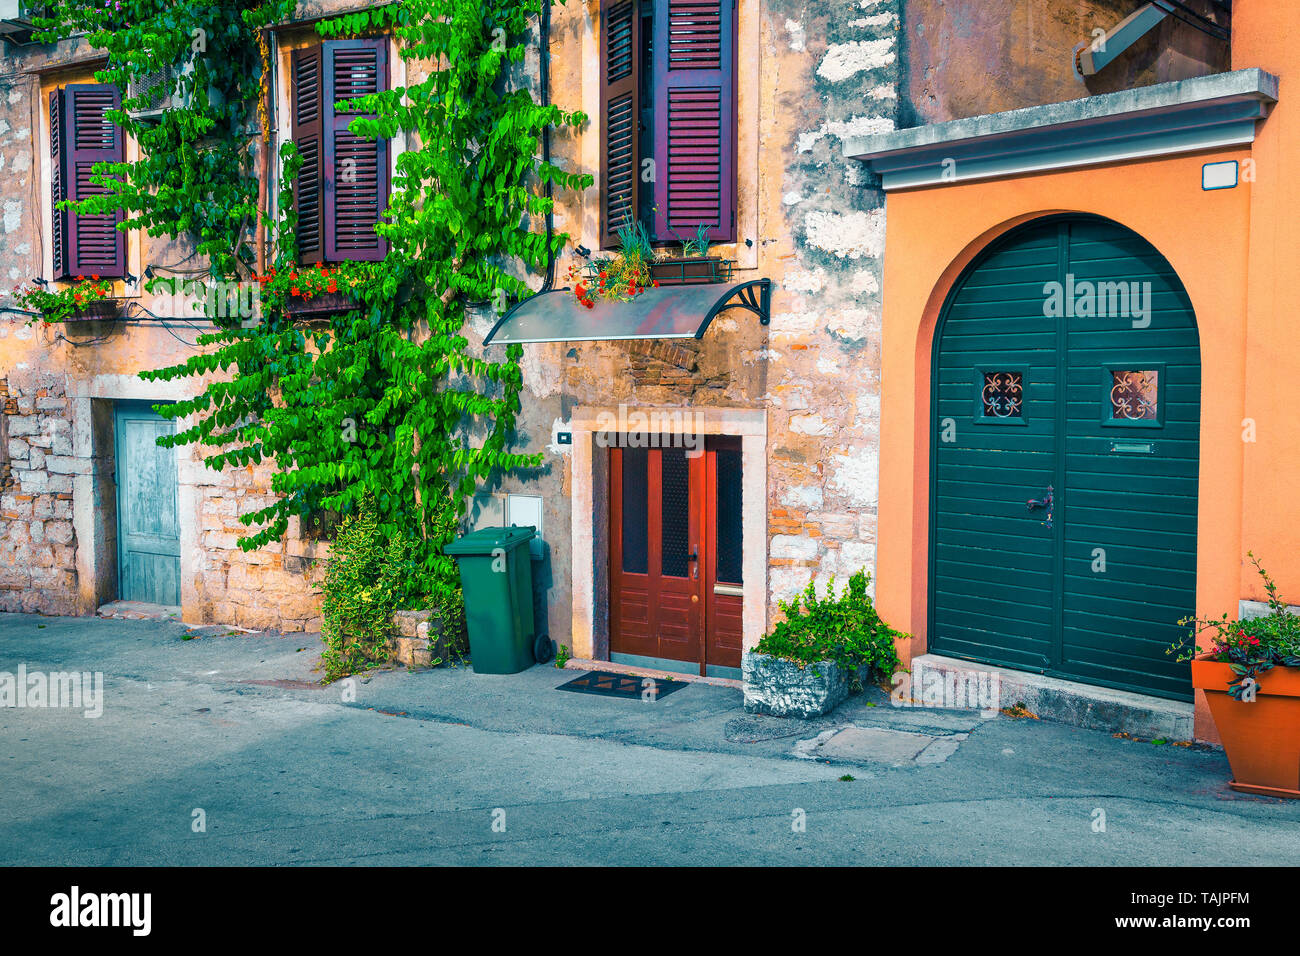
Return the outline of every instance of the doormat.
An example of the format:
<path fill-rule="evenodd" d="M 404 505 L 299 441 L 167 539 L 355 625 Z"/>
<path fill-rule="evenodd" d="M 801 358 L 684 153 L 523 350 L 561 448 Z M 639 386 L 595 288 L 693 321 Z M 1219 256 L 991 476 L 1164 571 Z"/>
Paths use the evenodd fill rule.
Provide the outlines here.
<path fill-rule="evenodd" d="M 683 688 L 687 682 L 654 677 L 599 671 L 589 671 L 555 689 L 587 694 L 654 701 Z"/>

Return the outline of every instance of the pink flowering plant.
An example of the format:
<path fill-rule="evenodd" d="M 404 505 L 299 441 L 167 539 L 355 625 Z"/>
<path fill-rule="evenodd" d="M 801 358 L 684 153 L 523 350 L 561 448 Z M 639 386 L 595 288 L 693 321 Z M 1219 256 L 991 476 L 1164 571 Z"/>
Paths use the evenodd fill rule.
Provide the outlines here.
<path fill-rule="evenodd" d="M 1204 655 L 1205 659 L 1230 665 L 1235 676 L 1228 689 L 1233 698 L 1240 698 L 1243 679 L 1252 678 L 1277 666 L 1300 667 L 1300 616 L 1293 614 L 1279 595 L 1278 587 L 1252 552 L 1247 553 L 1263 581 L 1268 600 L 1269 613 L 1252 619 L 1230 620 L 1226 613 L 1219 618 L 1204 619 L 1191 617 L 1180 620 L 1180 624 L 1193 627 L 1189 637 L 1176 643 L 1168 649 L 1167 653 L 1176 653 L 1180 662 Z M 1202 648 L 1198 642 L 1202 634 L 1209 635 L 1210 648 Z"/>

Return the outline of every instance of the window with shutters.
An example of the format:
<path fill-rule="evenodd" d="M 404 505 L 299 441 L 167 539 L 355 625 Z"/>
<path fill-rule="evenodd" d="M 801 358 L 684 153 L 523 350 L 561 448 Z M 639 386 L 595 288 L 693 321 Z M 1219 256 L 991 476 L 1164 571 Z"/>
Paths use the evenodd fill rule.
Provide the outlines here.
<path fill-rule="evenodd" d="M 713 241 L 733 242 L 736 234 L 736 0 L 601 0 L 601 149 L 600 194 L 601 246 L 616 246 L 618 229 L 640 219 L 655 242 L 677 242 L 694 237 L 702 224 Z"/>
<path fill-rule="evenodd" d="M 383 260 L 388 244 L 374 231 L 389 201 L 390 142 L 358 136 L 347 128 L 354 119 L 375 117 L 345 110 L 344 101 L 389 88 L 389 51 L 386 37 L 322 42 L 291 52 L 289 68 L 289 132 L 303 161 L 294 184 L 298 257 L 301 264 Z"/>
<path fill-rule="evenodd" d="M 120 108 L 120 94 L 116 86 L 100 84 L 70 84 L 48 91 L 49 122 L 51 241 L 54 280 L 96 275 L 106 279 L 126 277 L 126 235 L 115 227 L 122 221 L 122 212 L 100 215 L 83 215 L 59 206 L 65 200 L 77 201 L 109 191 L 101 184 L 93 181 L 96 163 L 126 161 L 123 131 L 107 117 L 108 111 Z"/>

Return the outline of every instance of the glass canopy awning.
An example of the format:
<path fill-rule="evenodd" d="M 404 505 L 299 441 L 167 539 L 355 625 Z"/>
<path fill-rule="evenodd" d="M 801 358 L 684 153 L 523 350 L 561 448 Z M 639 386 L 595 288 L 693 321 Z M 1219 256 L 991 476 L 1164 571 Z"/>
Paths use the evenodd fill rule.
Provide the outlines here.
<path fill-rule="evenodd" d="M 629 301 L 598 301 L 592 309 L 581 305 L 570 290 L 557 290 L 536 294 L 518 303 L 501 318 L 486 337 L 483 344 L 536 343 L 643 339 L 702 338 L 713 318 L 726 309 L 738 308 L 753 312 L 764 326 L 770 321 L 771 280 L 766 278 L 739 282 L 660 286 L 644 291 Z"/>

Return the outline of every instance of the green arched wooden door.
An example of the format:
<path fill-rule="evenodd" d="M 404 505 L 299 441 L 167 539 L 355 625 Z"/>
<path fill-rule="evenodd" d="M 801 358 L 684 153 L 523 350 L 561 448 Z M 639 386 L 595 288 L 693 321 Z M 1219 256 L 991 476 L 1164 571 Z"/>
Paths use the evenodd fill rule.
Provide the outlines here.
<path fill-rule="evenodd" d="M 1021 227 L 998 241 L 967 269 L 947 301 L 937 329 L 933 363 L 929 644 L 931 652 L 1177 699 L 1191 699 L 1188 668 L 1164 651 L 1185 632 L 1176 622 L 1194 611 L 1200 402 L 1200 345 L 1190 300 L 1171 266 L 1147 241 L 1113 222 L 1088 217 L 1058 217 Z"/>

